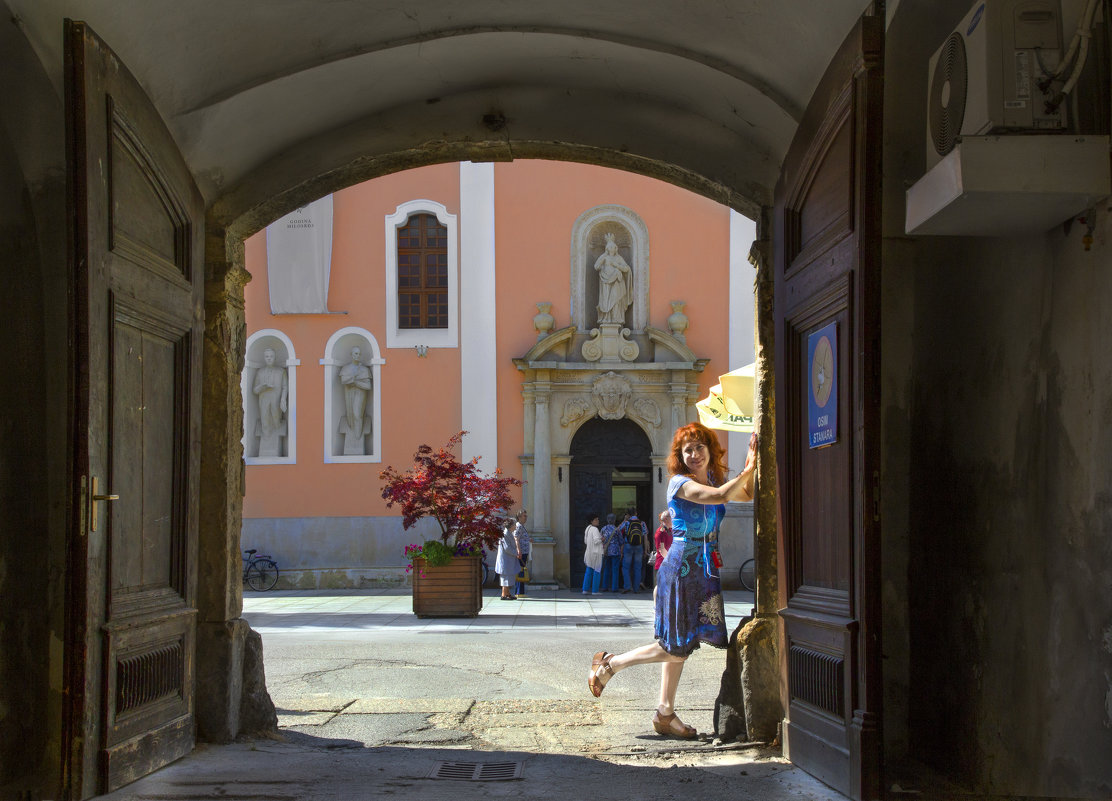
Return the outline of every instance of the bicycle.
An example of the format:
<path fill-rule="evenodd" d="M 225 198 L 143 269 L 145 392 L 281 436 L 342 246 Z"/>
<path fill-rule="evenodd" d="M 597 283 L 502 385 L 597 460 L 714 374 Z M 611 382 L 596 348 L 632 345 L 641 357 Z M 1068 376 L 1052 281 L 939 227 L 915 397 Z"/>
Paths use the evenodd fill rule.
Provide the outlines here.
<path fill-rule="evenodd" d="M 249 549 L 244 551 L 243 581 L 252 589 L 258 591 L 265 591 L 274 587 L 279 577 L 279 570 L 275 561 L 267 554 L 257 554 L 257 549 Z"/>
<path fill-rule="evenodd" d="M 745 589 L 751 592 L 755 592 L 756 585 L 755 564 L 755 558 L 751 558 L 743 562 L 739 570 L 738 577 L 741 584 Z"/>

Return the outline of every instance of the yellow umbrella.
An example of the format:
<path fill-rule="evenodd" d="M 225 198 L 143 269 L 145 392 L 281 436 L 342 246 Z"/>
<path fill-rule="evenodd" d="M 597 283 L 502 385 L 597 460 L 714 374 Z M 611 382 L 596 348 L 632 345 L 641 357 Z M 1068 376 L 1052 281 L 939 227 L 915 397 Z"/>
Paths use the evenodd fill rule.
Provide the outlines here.
<path fill-rule="evenodd" d="M 711 387 L 709 396 L 695 403 L 701 422 L 709 428 L 736 432 L 749 433 L 754 431 L 755 397 L 755 362 L 720 376 L 720 383 Z"/>

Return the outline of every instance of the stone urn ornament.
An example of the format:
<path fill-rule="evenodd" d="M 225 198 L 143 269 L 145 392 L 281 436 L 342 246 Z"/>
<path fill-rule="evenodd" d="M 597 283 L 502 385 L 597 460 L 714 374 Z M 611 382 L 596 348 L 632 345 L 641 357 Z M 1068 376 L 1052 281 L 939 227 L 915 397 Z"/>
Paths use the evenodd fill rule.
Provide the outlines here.
<path fill-rule="evenodd" d="M 683 311 L 686 305 L 685 301 L 672 301 L 671 305 L 673 312 L 667 319 L 667 324 L 672 334 L 681 342 L 685 342 L 685 332 L 688 326 L 689 322 L 687 315 Z"/>
<path fill-rule="evenodd" d="M 542 302 L 536 304 L 539 313 L 533 317 L 533 322 L 534 328 L 538 332 L 537 339 L 538 342 L 544 339 L 551 331 L 555 324 L 555 318 L 550 312 L 553 304 L 546 302 Z"/>

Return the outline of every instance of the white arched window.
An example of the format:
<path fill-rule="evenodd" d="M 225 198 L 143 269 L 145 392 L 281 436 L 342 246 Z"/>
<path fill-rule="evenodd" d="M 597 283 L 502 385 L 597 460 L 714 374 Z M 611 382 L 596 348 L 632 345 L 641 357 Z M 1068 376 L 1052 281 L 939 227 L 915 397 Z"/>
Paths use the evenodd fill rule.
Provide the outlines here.
<path fill-rule="evenodd" d="M 296 462 L 296 429 L 297 395 L 296 369 L 300 362 L 296 357 L 293 344 L 287 335 L 277 329 L 263 329 L 250 335 L 247 340 L 245 365 L 241 377 L 244 429 L 243 441 L 245 463 L 249 465 L 292 464 Z"/>
<path fill-rule="evenodd" d="M 320 363 L 324 368 L 324 463 L 381 463 L 381 365 L 385 363 L 376 339 L 366 328 L 346 327 L 335 332 L 326 343 L 325 354 Z"/>
<path fill-rule="evenodd" d="M 422 198 L 401 204 L 394 213 L 385 218 L 386 342 L 387 348 L 438 347 L 456 347 L 458 343 L 458 237 L 457 216 L 449 213 L 444 205 Z"/>

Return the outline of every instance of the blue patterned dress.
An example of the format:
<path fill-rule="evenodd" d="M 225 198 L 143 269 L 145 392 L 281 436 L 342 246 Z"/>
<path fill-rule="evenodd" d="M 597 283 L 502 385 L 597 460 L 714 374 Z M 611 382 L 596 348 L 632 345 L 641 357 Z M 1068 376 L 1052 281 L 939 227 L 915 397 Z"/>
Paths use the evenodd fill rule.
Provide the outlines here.
<path fill-rule="evenodd" d="M 690 476 L 676 475 L 671 478 L 667 492 L 667 503 L 672 514 L 673 542 L 659 570 L 655 609 L 655 635 L 660 645 L 671 655 L 688 656 L 704 642 L 722 649 L 728 644 L 719 572 L 710 553 L 717 551 L 719 526 L 725 514 L 725 506 L 698 504 L 676 496 L 681 484 L 692 480 Z"/>

